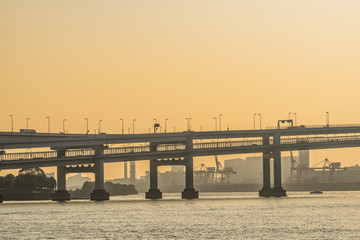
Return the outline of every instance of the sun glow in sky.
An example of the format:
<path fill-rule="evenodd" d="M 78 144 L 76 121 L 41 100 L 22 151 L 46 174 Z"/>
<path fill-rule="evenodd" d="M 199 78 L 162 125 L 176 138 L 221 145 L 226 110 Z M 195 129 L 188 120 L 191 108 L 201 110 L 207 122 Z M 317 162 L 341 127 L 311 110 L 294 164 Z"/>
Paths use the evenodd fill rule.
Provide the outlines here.
<path fill-rule="evenodd" d="M 85 132 L 86 124 L 84 118 L 88 118 L 91 131 L 98 128 L 98 120 L 102 120 L 102 131 L 108 133 L 121 133 L 121 118 L 125 119 L 125 129 L 132 131 L 132 119 L 136 119 L 135 132 L 148 132 L 155 117 L 162 125 L 168 117 L 168 129 L 182 131 L 186 129 L 185 117 L 191 117 L 192 130 L 214 130 L 214 117 L 222 113 L 222 129 L 253 129 L 253 113 L 262 113 L 262 126 L 274 126 L 278 119 L 287 119 L 289 112 L 297 112 L 297 124 L 325 124 L 325 112 L 329 110 L 331 123 L 360 123 L 359 99 L 360 79 L 360 4 L 359 0 L 337 1 L 333 0 L 255 1 L 251 0 L 203 1 L 192 0 L 176 1 L 161 0 L 149 1 L 84 1 L 47 1 L 43 0 L 23 1 L 0 1 L 0 74 L 1 102 L 0 131 L 10 131 L 10 114 L 14 114 L 14 131 L 26 127 L 26 118 L 30 116 L 29 127 L 41 132 L 47 132 L 47 116 L 51 116 L 51 132 L 62 132 L 63 124 L 62 119 L 66 119 L 66 129 L 70 132 Z M 317 161 L 321 161 L 322 157 L 348 165 L 360 162 L 358 149 L 317 151 Z M 120 176 L 108 168 L 106 174 L 107 178 Z M 146 170 L 145 163 L 139 174 Z"/>

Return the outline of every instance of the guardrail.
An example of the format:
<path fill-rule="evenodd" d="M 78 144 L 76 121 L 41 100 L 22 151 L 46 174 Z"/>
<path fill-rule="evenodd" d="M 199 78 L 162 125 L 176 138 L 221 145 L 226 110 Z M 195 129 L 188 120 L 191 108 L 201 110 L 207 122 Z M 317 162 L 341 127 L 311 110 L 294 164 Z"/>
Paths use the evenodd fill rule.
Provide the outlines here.
<path fill-rule="evenodd" d="M 340 142 L 351 142 L 356 141 L 360 142 L 360 135 L 341 135 L 343 136 L 319 137 L 305 137 L 285 138 L 281 139 L 280 144 L 283 145 L 317 143 Z M 212 142 L 202 142 L 194 143 L 193 146 L 194 150 L 240 147 L 260 146 L 263 145 L 262 139 L 253 139 L 251 140 L 230 141 Z M 44 152 L 33 152 L 13 153 L 9 153 L 0 155 L 0 160 L 10 160 L 33 159 L 54 158 L 58 157 L 57 151 L 46 151 Z M 150 145 L 145 145 L 143 146 L 133 146 L 113 148 L 104 149 L 104 155 L 128 154 L 133 153 L 150 152 Z M 65 157 L 90 156 L 94 156 L 96 152 L 92 149 L 76 149 L 72 150 L 65 151 Z M 184 144 L 165 144 L 158 146 L 157 151 L 161 152 L 172 151 L 182 151 L 186 150 Z M 270 145 L 272 145 L 272 139 L 270 139 Z"/>
<path fill-rule="evenodd" d="M 276 126 L 272 126 L 266 127 L 266 129 L 271 130 L 280 129 L 297 128 L 331 128 L 348 127 L 360 127 L 360 124 L 331 124 L 329 125 L 300 125 L 289 127 L 291 126 L 282 126 L 278 127 Z"/>

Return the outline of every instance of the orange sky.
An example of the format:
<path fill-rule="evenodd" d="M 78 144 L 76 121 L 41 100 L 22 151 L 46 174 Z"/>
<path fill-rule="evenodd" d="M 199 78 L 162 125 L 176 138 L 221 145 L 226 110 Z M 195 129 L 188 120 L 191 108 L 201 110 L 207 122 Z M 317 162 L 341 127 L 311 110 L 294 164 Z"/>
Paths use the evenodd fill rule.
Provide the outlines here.
<path fill-rule="evenodd" d="M 252 113 L 262 113 L 263 126 L 275 125 L 277 120 L 287 118 L 289 112 L 297 112 L 298 124 L 325 124 L 325 111 L 330 111 L 330 123 L 360 123 L 360 112 L 355 109 L 359 105 L 360 73 L 360 2 L 356 0 L 343 1 L 327 0 L 312 1 L 308 0 L 250 1 L 233 0 L 223 1 L 186 1 L 48 1 L 44 0 L 24 1 L 0 1 L 0 81 L 2 109 L 0 117 L 0 131 L 10 131 L 10 114 L 14 114 L 14 131 L 27 127 L 25 118 L 30 117 L 29 127 L 44 132 L 48 131 L 46 116 L 51 116 L 51 128 L 54 133 L 62 130 L 62 119 L 67 118 L 66 129 L 70 132 L 85 132 L 85 117 L 89 118 L 91 131 L 98 128 L 98 120 L 102 119 L 102 131 L 109 133 L 117 133 L 121 131 L 120 117 L 125 119 L 126 129 L 132 126 L 131 121 L 136 118 L 135 132 L 147 132 L 156 117 L 162 124 L 169 117 L 168 128 L 183 131 L 186 127 L 185 117 L 191 117 L 193 130 L 214 130 L 214 116 L 223 113 L 223 128 L 229 125 L 230 129 L 249 129 L 253 127 Z M 333 161 L 341 161 L 346 165 L 359 163 L 359 149 L 345 149 L 312 152 L 311 156 L 319 161 L 326 157 Z M 119 173 L 107 167 L 106 177 L 117 177 Z M 138 170 L 141 174 L 145 169 L 144 163 Z"/>

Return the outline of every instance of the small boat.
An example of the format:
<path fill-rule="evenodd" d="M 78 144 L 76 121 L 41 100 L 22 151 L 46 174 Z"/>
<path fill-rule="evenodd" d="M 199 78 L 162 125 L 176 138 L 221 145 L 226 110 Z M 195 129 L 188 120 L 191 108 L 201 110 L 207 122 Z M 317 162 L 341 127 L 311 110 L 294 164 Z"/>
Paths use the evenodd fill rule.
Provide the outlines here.
<path fill-rule="evenodd" d="M 311 191 L 310 194 L 323 194 L 323 192 L 321 191 Z"/>

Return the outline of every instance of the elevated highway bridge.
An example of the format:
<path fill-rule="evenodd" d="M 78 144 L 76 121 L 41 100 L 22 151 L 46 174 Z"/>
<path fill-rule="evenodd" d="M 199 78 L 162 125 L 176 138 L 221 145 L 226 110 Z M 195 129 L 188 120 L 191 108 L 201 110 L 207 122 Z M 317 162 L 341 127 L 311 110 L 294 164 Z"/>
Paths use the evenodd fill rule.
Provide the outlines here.
<path fill-rule="evenodd" d="M 68 200 L 69 196 L 66 190 L 65 181 L 66 167 L 75 165 L 79 166 L 87 164 L 94 164 L 95 182 L 96 188 L 91 198 L 95 200 L 103 200 L 108 198 L 108 194 L 104 190 L 104 182 L 103 163 L 145 160 L 150 160 L 150 188 L 146 195 L 147 198 L 161 198 L 161 193 L 157 186 L 157 167 L 161 165 L 186 165 L 186 187 L 183 193 L 183 198 L 195 198 L 199 196 L 193 185 L 193 157 L 215 155 L 251 153 L 263 153 L 263 189 L 259 191 L 260 196 L 285 196 L 286 192 L 281 185 L 281 151 L 337 148 L 360 147 L 360 125 L 331 125 L 329 126 L 308 126 L 281 128 L 271 128 L 260 130 L 192 132 L 192 131 L 173 133 L 151 134 L 57 134 L 35 133 L 20 133 L 0 132 L 0 147 L 2 151 L 0 157 L 0 170 L 7 169 L 15 169 L 33 167 L 47 167 L 54 166 L 58 167 L 57 176 L 58 191 L 53 200 Z M 274 187 L 270 186 L 270 158 L 274 158 Z M 31 152 L 6 153 L 11 149 L 22 149 L 31 147 Z M 49 148 L 51 151 L 33 151 L 37 148 Z M 130 146 L 112 147 L 116 144 L 126 144 Z"/>

